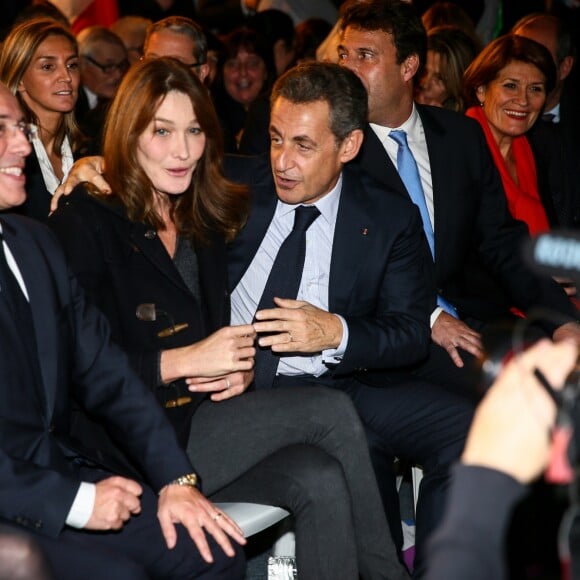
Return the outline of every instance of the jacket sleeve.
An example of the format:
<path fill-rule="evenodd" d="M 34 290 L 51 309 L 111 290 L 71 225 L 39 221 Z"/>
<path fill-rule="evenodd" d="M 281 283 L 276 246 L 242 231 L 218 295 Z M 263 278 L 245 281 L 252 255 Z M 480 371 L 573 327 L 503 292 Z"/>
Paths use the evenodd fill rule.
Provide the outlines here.
<path fill-rule="evenodd" d="M 508 525 L 513 508 L 524 493 L 525 487 L 507 475 L 494 470 L 481 467 L 457 465 L 454 469 L 452 482 L 444 518 L 440 526 L 429 541 L 428 550 L 429 569 L 425 580 L 488 580 L 492 578 L 498 580 L 506 578 L 506 572 L 504 564 L 504 544 Z"/>
<path fill-rule="evenodd" d="M 373 265 L 378 280 L 375 296 L 369 296 L 365 308 L 365 298 L 362 294 L 352 302 L 348 312 L 337 312 L 343 315 L 348 325 L 349 335 L 348 345 L 342 362 L 336 370 L 339 374 L 361 371 L 387 369 L 414 363 L 427 355 L 430 341 L 429 317 L 435 306 L 435 289 L 433 264 L 418 212 L 409 206 L 409 210 L 400 213 L 394 240 L 390 246 L 384 246 L 380 251 L 389 254 L 380 258 L 380 262 Z M 357 290 L 362 293 L 373 285 L 362 279 L 357 282 Z M 394 221 L 384 227 L 394 226 Z"/>

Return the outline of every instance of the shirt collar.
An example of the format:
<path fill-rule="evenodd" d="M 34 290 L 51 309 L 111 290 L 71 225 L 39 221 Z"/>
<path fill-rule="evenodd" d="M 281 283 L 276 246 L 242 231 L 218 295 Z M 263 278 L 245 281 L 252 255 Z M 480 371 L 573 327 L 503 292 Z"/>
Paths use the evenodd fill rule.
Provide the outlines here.
<path fill-rule="evenodd" d="M 407 120 L 401 125 L 397 127 L 388 127 L 370 122 L 371 127 L 384 145 L 391 131 L 400 130 L 405 131 L 410 142 L 421 140 L 423 129 L 420 117 L 417 108 L 414 102 L 411 114 Z"/>
<path fill-rule="evenodd" d="M 560 121 L 560 104 L 558 101 L 557 105 L 548 111 L 544 111 L 544 114 L 550 114 L 554 115 L 553 119 L 552 120 L 553 123 L 559 123 Z"/>
<path fill-rule="evenodd" d="M 316 206 L 320 212 L 323 219 L 330 225 L 335 223 L 338 210 L 343 178 L 341 173 L 337 182 L 332 190 L 312 205 Z M 287 215 L 295 210 L 298 204 L 288 204 L 278 199 L 278 203 L 276 213 L 282 217 Z"/>

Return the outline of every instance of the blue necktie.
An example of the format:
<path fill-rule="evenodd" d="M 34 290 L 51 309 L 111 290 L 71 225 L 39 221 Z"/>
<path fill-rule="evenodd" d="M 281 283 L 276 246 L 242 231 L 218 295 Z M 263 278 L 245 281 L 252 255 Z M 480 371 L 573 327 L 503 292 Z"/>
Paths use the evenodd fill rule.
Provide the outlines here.
<path fill-rule="evenodd" d="M 418 169 L 415 159 L 408 145 L 406 132 L 401 130 L 397 130 L 389 132 L 389 137 L 393 139 L 398 145 L 397 160 L 397 169 L 413 203 L 417 206 L 420 212 L 424 230 L 433 258 L 435 257 L 434 252 L 434 232 L 430 219 Z M 441 307 L 447 313 L 456 318 L 458 317 L 456 310 L 449 302 L 439 295 L 437 297 L 437 305 Z"/>
<path fill-rule="evenodd" d="M 295 208 L 293 229 L 283 242 L 279 249 L 273 264 L 257 309 L 275 308 L 274 297 L 288 298 L 295 299 L 297 296 L 303 271 L 306 249 L 306 231 L 319 216 L 321 212 L 314 206 L 306 206 L 302 205 Z M 269 347 L 264 348 L 258 347 L 256 352 L 254 369 L 255 375 L 254 384 L 256 388 L 271 388 L 280 358 L 279 354 L 273 353 Z"/>

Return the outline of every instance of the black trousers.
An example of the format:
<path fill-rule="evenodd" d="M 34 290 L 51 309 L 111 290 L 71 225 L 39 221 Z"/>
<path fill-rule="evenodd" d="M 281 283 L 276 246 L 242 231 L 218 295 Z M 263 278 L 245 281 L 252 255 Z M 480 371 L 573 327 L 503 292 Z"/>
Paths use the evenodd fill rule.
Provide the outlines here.
<path fill-rule="evenodd" d="M 188 451 L 196 470 L 200 473 L 204 492 L 216 501 L 244 501 L 282 506 L 293 512 L 295 523 L 297 568 L 301 580 L 358 580 L 359 575 L 365 579 L 396 579 L 409 577 L 399 561 L 385 518 L 377 485 L 370 461 L 364 429 L 348 396 L 333 389 L 317 387 L 297 387 L 293 389 L 272 389 L 249 392 L 224 402 L 204 402 L 194 416 Z"/>
<path fill-rule="evenodd" d="M 419 465 L 423 468 L 424 476 L 421 484 L 416 517 L 416 549 L 414 578 L 421 578 L 425 572 L 424 550 L 426 540 L 442 520 L 447 490 L 450 480 L 449 468 L 461 455 L 474 410 L 473 404 L 465 398 L 446 391 L 424 381 L 407 378 L 406 383 L 392 384 L 383 388 L 369 386 L 351 378 L 317 377 L 278 377 L 274 383 L 280 387 L 290 387 L 307 382 L 313 385 L 322 383 L 349 395 L 365 427 L 371 457 L 387 517 L 396 543 L 402 542 L 400 514 L 395 478 L 392 468 L 394 457 Z"/>

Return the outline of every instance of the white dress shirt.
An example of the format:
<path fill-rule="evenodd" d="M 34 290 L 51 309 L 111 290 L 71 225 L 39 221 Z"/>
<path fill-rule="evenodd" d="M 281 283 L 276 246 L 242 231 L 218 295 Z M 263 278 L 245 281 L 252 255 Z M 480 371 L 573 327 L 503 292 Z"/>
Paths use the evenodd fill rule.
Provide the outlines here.
<path fill-rule="evenodd" d="M 328 290 L 333 239 L 342 185 L 342 176 L 335 187 L 326 195 L 314 204 L 321 214 L 306 232 L 306 250 L 304 266 L 297 299 L 305 301 L 325 311 L 329 310 Z M 255 313 L 280 246 L 293 229 L 295 205 L 290 205 L 278 200 L 275 213 L 261 244 L 249 267 L 231 295 L 231 324 L 236 325 L 252 323 Z M 339 348 L 302 356 L 282 356 L 276 373 L 295 376 L 304 374 L 319 376 L 325 373 L 328 369 L 325 363 L 338 363 L 345 351 L 348 341 L 348 328 L 344 319 L 340 316 L 343 327 L 343 335 Z"/>
<path fill-rule="evenodd" d="M 31 141 L 35 151 L 39 163 L 46 189 L 47 189 L 52 196 L 61 183 L 61 180 L 57 177 L 47 152 L 42 142 L 38 136 L 38 128 L 33 126 Z M 65 137 L 61 147 L 61 152 L 63 179 L 64 182 L 74 163 L 73 155 L 68 137 Z"/>

